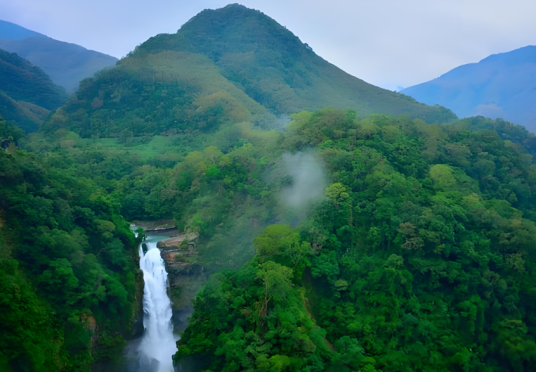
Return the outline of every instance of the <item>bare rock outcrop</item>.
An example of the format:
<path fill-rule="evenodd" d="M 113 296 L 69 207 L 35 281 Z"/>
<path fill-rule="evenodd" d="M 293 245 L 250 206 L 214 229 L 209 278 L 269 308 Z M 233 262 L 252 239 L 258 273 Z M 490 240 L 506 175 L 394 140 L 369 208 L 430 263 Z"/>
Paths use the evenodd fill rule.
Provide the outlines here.
<path fill-rule="evenodd" d="M 194 248 L 195 250 L 195 242 L 198 237 L 198 235 L 194 233 L 189 233 L 185 234 L 181 234 L 164 240 L 162 240 L 157 243 L 157 247 L 161 249 L 165 249 L 176 248 L 180 250 L 190 250 L 190 254 Z"/>
<path fill-rule="evenodd" d="M 165 263 L 170 289 L 169 293 L 173 304 L 173 308 L 174 312 L 184 312 L 186 308 L 191 308 L 193 299 L 206 280 L 206 274 L 202 265 L 197 262 L 198 253 L 196 249 L 198 235 L 193 233 L 188 233 L 161 240 L 156 244 Z"/>

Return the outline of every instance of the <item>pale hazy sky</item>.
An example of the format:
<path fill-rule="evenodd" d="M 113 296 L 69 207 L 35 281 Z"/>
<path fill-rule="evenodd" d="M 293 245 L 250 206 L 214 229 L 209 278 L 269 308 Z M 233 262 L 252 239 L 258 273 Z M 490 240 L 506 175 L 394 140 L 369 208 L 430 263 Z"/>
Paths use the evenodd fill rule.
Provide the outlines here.
<path fill-rule="evenodd" d="M 536 0 L 357 0 L 353 1 L 331 0 L 241 0 L 240 4 L 260 10 L 285 26 L 313 48 L 317 54 L 351 74 L 373 84 L 393 90 L 400 86 L 406 87 L 432 79 L 459 65 L 478 61 L 491 54 L 504 52 L 528 45 L 536 45 Z M 159 33 L 174 33 L 189 19 L 202 10 L 208 8 L 214 9 L 227 5 L 230 1 L 210 0 L 0 0 L 0 19 L 12 22 L 59 40 L 71 42 L 121 58 L 146 39 Z"/>

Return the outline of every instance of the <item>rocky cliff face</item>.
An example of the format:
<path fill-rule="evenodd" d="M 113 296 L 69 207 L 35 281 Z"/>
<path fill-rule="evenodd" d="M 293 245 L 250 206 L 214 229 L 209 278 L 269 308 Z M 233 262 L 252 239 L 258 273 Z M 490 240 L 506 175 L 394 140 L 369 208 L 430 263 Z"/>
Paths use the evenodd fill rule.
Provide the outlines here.
<path fill-rule="evenodd" d="M 132 323 L 130 335 L 127 336 L 126 339 L 134 339 L 138 338 L 142 336 L 144 331 L 143 318 L 143 304 L 144 284 L 143 273 L 139 268 L 136 272 L 136 290 L 134 308 L 134 318 Z"/>
<path fill-rule="evenodd" d="M 203 266 L 197 262 L 197 258 L 198 254 L 196 248 L 198 235 L 189 233 L 191 234 L 181 234 L 158 242 L 157 246 L 160 250 L 161 256 L 165 262 L 166 269 L 168 273 L 168 279 L 170 286 L 170 296 L 173 306 L 175 328 L 179 329 L 183 328 L 187 317 L 191 312 L 193 299 L 207 278 Z"/>

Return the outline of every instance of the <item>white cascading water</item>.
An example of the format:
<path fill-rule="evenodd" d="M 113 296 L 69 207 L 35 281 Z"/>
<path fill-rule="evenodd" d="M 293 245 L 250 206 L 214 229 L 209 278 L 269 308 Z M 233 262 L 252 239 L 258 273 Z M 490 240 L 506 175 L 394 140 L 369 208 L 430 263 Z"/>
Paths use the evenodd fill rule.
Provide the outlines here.
<path fill-rule="evenodd" d="M 140 268 L 143 272 L 144 281 L 145 281 L 143 302 L 144 314 L 143 320 L 145 331 L 139 348 L 140 364 L 144 371 L 167 372 L 173 372 L 172 357 L 177 350 L 176 345 L 176 339 L 173 333 L 173 326 L 171 320 L 172 315 L 171 302 L 167 293 L 167 273 L 159 250 L 156 246 L 156 242 L 146 242 L 148 250 L 144 255 L 142 247 L 140 245 Z"/>

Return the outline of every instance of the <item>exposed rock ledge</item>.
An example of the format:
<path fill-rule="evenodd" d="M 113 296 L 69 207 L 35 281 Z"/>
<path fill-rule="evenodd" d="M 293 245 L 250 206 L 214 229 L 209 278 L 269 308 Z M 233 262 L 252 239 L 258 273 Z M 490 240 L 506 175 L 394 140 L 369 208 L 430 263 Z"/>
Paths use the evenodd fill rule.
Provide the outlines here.
<path fill-rule="evenodd" d="M 188 250 L 191 252 L 195 247 L 194 241 L 197 239 L 198 235 L 194 233 L 190 233 L 188 234 L 183 234 L 163 240 L 162 240 L 157 243 L 157 247 L 162 249 L 171 248 L 181 248 L 181 245 L 183 245 L 184 251 Z M 182 243 L 185 242 L 185 244 Z"/>
<path fill-rule="evenodd" d="M 164 232 L 174 234 L 175 236 L 174 232 L 178 233 L 175 226 L 175 222 L 172 218 L 168 220 L 144 221 L 133 221 L 131 228 L 142 227 L 146 233 L 155 233 Z"/>
<path fill-rule="evenodd" d="M 191 308 L 193 299 L 207 278 L 202 265 L 197 262 L 197 254 L 196 246 L 198 235 L 191 233 L 183 234 L 159 241 L 157 244 L 165 264 L 170 286 L 169 293 L 173 306 L 174 316 L 185 311 L 185 309 Z"/>

